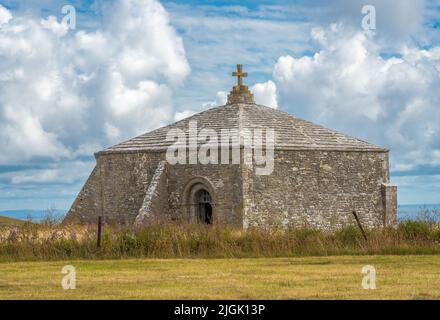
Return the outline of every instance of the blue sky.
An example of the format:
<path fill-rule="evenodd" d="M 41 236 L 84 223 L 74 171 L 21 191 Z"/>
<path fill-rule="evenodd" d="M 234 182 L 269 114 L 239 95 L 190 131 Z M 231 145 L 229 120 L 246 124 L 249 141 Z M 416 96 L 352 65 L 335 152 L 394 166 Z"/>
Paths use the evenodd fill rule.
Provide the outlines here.
<path fill-rule="evenodd" d="M 93 152 L 214 105 L 222 104 L 234 81 L 229 75 L 236 63 L 243 63 L 249 74 L 247 81 L 259 102 L 390 149 L 392 181 L 399 186 L 399 204 L 440 203 L 440 27 L 440 4 L 434 1 L 408 0 L 397 1 L 385 0 L 367 1 L 376 7 L 377 27 L 373 32 L 361 29 L 363 1 L 351 0 L 323 1 L 171 1 L 141 0 L 117 1 L 70 1 L 76 10 L 77 25 L 75 30 L 65 29 L 61 9 L 66 2 L 51 0 L 32 1 L 0 0 L 0 160 L 0 210 L 25 209 L 68 208 L 94 166 Z"/>

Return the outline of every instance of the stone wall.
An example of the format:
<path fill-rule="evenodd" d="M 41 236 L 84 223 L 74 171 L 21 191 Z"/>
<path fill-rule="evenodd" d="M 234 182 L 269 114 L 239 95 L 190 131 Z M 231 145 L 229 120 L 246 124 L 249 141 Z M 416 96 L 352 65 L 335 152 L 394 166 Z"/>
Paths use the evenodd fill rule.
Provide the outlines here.
<path fill-rule="evenodd" d="M 157 167 L 153 177 L 150 182 L 149 186 L 144 198 L 143 203 L 135 220 L 135 225 L 139 226 L 156 223 L 160 221 L 169 219 L 168 196 L 167 161 L 160 161 Z"/>
<path fill-rule="evenodd" d="M 260 227 L 264 228 L 274 226 L 333 229 L 356 224 L 351 211 L 356 211 L 364 228 L 380 227 L 395 224 L 397 204 L 395 187 L 389 186 L 388 152 L 320 151 L 299 151 L 277 150 L 275 154 L 274 172 L 270 175 L 255 176 L 255 167 L 251 165 L 234 165 L 211 164 L 205 165 L 166 165 L 166 173 L 161 174 L 154 190 L 154 210 L 156 215 L 174 220 L 191 222 L 191 203 L 187 196 L 195 182 L 207 185 L 213 201 L 213 218 L 215 224 L 230 224 L 242 227 Z M 138 214 L 146 198 L 151 182 L 160 162 L 165 160 L 165 153 L 151 152 L 149 153 L 115 153 L 97 154 L 97 165 L 69 211 L 66 221 L 78 220 L 88 222 L 95 222 L 98 215 L 103 215 L 107 222 L 132 223 Z"/>
<path fill-rule="evenodd" d="M 116 153 L 96 154 L 96 159 L 97 163 L 94 171 L 73 204 L 66 217 L 66 221 L 79 220 L 78 217 L 84 217 L 79 221 L 90 222 L 95 222 L 98 215 L 103 215 L 106 222 L 117 222 L 123 224 L 128 224 L 132 223 L 138 214 L 143 201 L 151 179 L 159 162 L 164 159 L 164 154 L 152 152 L 150 153 Z"/>
<path fill-rule="evenodd" d="M 384 226 L 389 226 L 394 227 L 397 223 L 397 186 L 392 185 L 388 184 L 382 184 L 382 193 L 384 209 Z"/>
<path fill-rule="evenodd" d="M 188 221 L 193 221 L 189 215 L 191 205 L 185 197 L 185 193 L 191 189 L 191 185 L 196 183 L 198 177 L 202 177 L 212 188 L 211 196 L 213 200 L 213 218 L 215 224 L 229 224 L 242 226 L 242 205 L 241 182 L 240 165 L 234 165 L 211 164 L 205 165 L 177 165 L 168 165 L 168 184 L 170 211 L 175 215 L 173 219 Z"/>
<path fill-rule="evenodd" d="M 101 211 L 101 193 L 100 174 L 99 170 L 96 165 L 83 187 L 74 201 L 64 221 L 64 222 L 68 223 L 75 222 L 96 222 Z"/>
<path fill-rule="evenodd" d="M 152 178 L 159 162 L 164 159 L 164 154 L 152 152 L 150 153 L 114 153 L 98 155 L 97 162 L 101 172 L 103 191 L 103 210 L 106 221 L 110 221 L 130 224 L 137 216 L 141 207 Z"/>
<path fill-rule="evenodd" d="M 99 215 L 103 215 L 107 222 L 132 223 L 139 213 L 159 162 L 165 160 L 165 153 L 116 153 L 98 154 L 96 168 L 75 202 L 69 212 L 66 221 L 71 221 L 80 215 L 84 216 L 83 222 L 94 222 Z M 242 226 L 242 203 L 240 166 L 215 164 L 201 165 L 178 165 L 167 165 L 165 184 L 161 183 L 157 191 L 162 195 L 155 200 L 157 215 L 162 210 L 162 216 L 175 220 L 192 221 L 189 217 L 189 204 L 184 198 L 185 190 L 191 189 L 191 182 L 198 177 L 202 177 L 212 189 L 214 223 Z M 82 198 L 82 205 L 78 204 Z"/>
<path fill-rule="evenodd" d="M 246 211 L 245 220 L 250 227 L 286 226 L 293 227 L 303 227 L 327 229 L 335 229 L 356 223 L 351 211 L 356 211 L 363 226 L 367 228 L 379 227 L 383 226 L 384 216 L 384 206 L 382 190 L 382 184 L 389 182 L 388 152 L 294 151 L 284 151 L 276 150 L 275 155 L 275 162 L 274 171 L 271 175 L 263 176 L 252 175 L 246 184 L 250 189 L 248 193 L 251 208 Z M 395 207 L 396 203 L 391 201 L 389 205 Z"/>

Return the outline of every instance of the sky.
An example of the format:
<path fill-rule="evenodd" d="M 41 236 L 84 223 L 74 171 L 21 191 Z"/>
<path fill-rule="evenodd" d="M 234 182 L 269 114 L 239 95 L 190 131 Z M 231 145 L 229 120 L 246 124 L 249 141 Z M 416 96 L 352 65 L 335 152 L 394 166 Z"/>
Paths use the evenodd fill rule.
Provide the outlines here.
<path fill-rule="evenodd" d="M 213 106 L 223 104 L 235 80 L 230 76 L 236 63 L 243 63 L 250 76 L 245 80 L 254 93 L 257 102 L 390 149 L 391 179 L 398 187 L 398 204 L 440 204 L 440 1 L 419 0 L 253 1 L 81 0 L 69 1 L 77 13 L 74 29 L 63 8 L 65 1 L 45 0 L 26 1 L 0 0 L 0 210 L 69 208 L 94 166 L 94 152 Z M 361 10 L 366 4 L 374 6 L 376 13 L 376 29 L 365 30 L 362 24 L 365 15 Z"/>

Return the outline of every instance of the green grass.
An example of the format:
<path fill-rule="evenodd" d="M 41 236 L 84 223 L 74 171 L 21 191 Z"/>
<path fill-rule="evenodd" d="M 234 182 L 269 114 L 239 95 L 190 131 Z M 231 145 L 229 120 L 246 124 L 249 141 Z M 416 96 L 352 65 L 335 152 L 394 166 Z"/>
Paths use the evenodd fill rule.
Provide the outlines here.
<path fill-rule="evenodd" d="M 169 299 L 440 299 L 440 256 L 408 256 L 339 256 L 317 257 L 233 259 L 167 259 L 89 260 L 38 262 L 0 262 L 0 299 Z M 75 290 L 63 290 L 61 286 L 62 267 L 67 264 L 71 264 L 76 268 L 77 281 Z M 373 265 L 377 272 L 376 290 L 364 290 L 361 286 L 362 277 L 361 270 L 364 265 Z"/>

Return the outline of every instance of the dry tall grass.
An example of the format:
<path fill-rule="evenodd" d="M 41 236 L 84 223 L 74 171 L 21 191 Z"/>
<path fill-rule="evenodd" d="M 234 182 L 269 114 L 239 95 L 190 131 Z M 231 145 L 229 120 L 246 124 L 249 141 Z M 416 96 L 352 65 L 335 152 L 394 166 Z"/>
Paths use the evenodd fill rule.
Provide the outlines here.
<path fill-rule="evenodd" d="M 433 221 L 403 221 L 395 228 L 372 230 L 367 231 L 367 242 L 356 227 L 348 227 L 335 232 L 328 232 L 310 229 L 284 230 L 242 230 L 226 226 L 185 225 L 163 224 L 151 226 L 138 230 L 117 226 L 105 226 L 101 249 L 96 246 L 96 225 L 61 226 L 47 221 L 42 224 L 26 223 L 20 226 L 0 227 L 0 261 L 36 260 L 91 259 L 145 258 L 229 258 L 262 257 L 316 256 L 337 255 L 394 254 L 440 254 L 440 224 Z"/>

